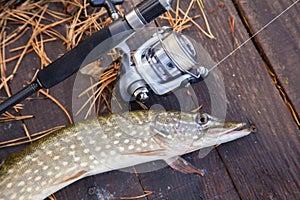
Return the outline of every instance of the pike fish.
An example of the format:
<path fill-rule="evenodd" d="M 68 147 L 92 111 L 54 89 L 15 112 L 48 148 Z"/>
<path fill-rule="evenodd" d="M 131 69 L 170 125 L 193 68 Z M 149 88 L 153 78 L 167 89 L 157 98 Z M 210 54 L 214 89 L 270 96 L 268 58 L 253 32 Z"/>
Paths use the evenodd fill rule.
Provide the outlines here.
<path fill-rule="evenodd" d="M 136 111 L 119 114 L 114 114 L 101 116 L 96 119 L 84 121 L 72 126 L 59 130 L 48 136 L 30 145 L 23 150 L 10 156 L 2 163 L 0 171 L 0 200 L 21 200 L 25 199 L 36 200 L 41 200 L 64 187 L 84 177 L 110 171 L 124 168 L 156 160 L 165 160 L 171 167 L 184 173 L 195 173 L 202 174 L 202 171 L 193 166 L 179 156 L 193 151 L 231 141 L 246 136 L 251 132 L 251 128 L 243 128 L 245 123 L 224 122 L 207 114 L 193 113 L 188 113 L 176 111 Z"/>

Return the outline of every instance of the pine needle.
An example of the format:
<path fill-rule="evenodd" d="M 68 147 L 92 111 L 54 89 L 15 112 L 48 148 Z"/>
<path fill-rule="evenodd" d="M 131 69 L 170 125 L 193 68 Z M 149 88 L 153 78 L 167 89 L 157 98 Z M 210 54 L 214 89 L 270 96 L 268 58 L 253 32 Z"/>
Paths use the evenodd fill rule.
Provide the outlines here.
<path fill-rule="evenodd" d="M 188 7 L 186 11 L 183 11 L 181 7 L 180 6 L 180 0 L 177 0 L 177 2 L 175 10 L 171 9 L 170 11 L 166 12 L 164 16 L 160 17 L 160 19 L 162 19 L 167 20 L 170 25 L 171 26 L 172 26 L 174 31 L 178 32 L 182 32 L 182 31 L 191 27 L 194 26 L 200 30 L 203 34 L 211 39 L 215 38 L 212 33 L 205 13 L 203 9 L 204 9 L 204 5 L 202 1 L 196 0 L 191 0 Z M 190 17 L 189 14 L 192 9 L 195 5 L 196 4 L 197 4 L 199 8 L 200 12 L 201 15 Z M 202 16 L 203 19 L 207 30 L 206 30 L 199 25 L 199 24 L 194 20 L 200 16 Z"/>
<path fill-rule="evenodd" d="M 27 137 L 28 137 L 28 141 L 31 142 L 32 142 L 32 139 L 27 127 L 25 123 L 22 123 L 22 126 L 25 132 Z"/>
<path fill-rule="evenodd" d="M 22 137 L 6 141 L 2 142 L 0 142 L 0 149 L 8 147 L 17 146 L 23 144 L 29 143 L 40 139 L 60 129 L 66 127 L 64 126 L 58 126 L 47 130 L 36 133 L 30 135 L 31 139 L 32 140 L 28 140 L 28 137 Z"/>
<path fill-rule="evenodd" d="M 103 92 L 105 89 L 109 90 L 109 94 L 113 93 L 112 92 L 109 88 L 109 86 L 113 84 L 117 78 L 118 74 L 118 71 L 120 67 L 120 63 L 118 62 L 114 62 L 114 64 L 108 68 L 108 70 L 102 74 L 101 75 L 99 79 L 100 80 L 95 83 L 91 83 L 91 86 L 89 87 L 79 94 L 79 98 L 83 96 L 84 95 L 88 95 L 88 99 L 87 100 L 76 113 L 76 115 L 78 115 L 82 112 L 85 107 L 89 106 L 87 113 L 85 114 L 85 118 L 87 118 L 91 113 L 94 107 L 97 114 L 100 109 L 101 101 L 102 100 L 103 100 L 108 110 L 111 111 L 110 104 L 108 100 L 107 99 L 107 95 L 104 95 Z M 98 107 L 95 107 L 97 101 L 99 102 Z M 89 92 L 92 92 L 92 95 L 89 95 Z"/>
<path fill-rule="evenodd" d="M 19 116 L 15 116 L 9 113 L 10 112 L 5 112 L 7 113 L 2 114 L 2 117 L 0 117 L 0 122 L 6 122 L 15 121 L 19 121 L 29 119 L 34 117 L 33 115 Z"/>
<path fill-rule="evenodd" d="M 51 195 L 47 197 L 51 200 L 57 200 L 57 199 L 54 194 Z"/>
<path fill-rule="evenodd" d="M 145 194 L 137 196 L 129 197 L 121 197 L 118 199 L 125 200 L 133 200 L 137 199 L 144 198 L 154 193 L 151 191 L 145 190 L 144 192 Z"/>
<path fill-rule="evenodd" d="M 101 18 L 107 14 L 105 9 L 92 9 L 92 12 L 88 11 L 89 5 L 86 0 L 82 1 L 46 0 L 42 0 L 35 2 L 28 0 L 16 9 L 1 8 L 0 17 L 0 79 L 0 89 L 5 89 L 6 93 L 10 96 L 9 88 L 9 84 L 13 83 L 13 79 L 24 59 L 27 59 L 26 55 L 31 52 L 34 52 L 40 61 L 40 66 L 35 73 L 34 78 L 38 71 L 48 65 L 51 61 L 45 49 L 46 43 L 60 40 L 65 45 L 67 49 L 71 49 L 81 41 L 85 35 L 89 35 L 102 28 L 112 21 L 108 20 L 102 20 Z M 59 12 L 48 8 L 49 2 L 57 3 L 61 3 L 66 6 L 72 4 L 74 12 L 74 16 L 78 16 L 75 22 L 74 21 L 74 17 L 68 13 Z M 0 122 L 5 122 L 28 119 L 33 117 L 32 115 L 24 116 L 14 116 L 6 111 L 0 118 Z M 21 50 L 20 54 L 9 57 L 6 57 L 5 52 L 5 48 L 14 43 L 21 40 L 27 41 L 25 45 L 9 50 L 10 54 Z M 71 116 L 63 106 L 52 96 L 44 90 L 39 93 L 41 93 L 55 103 L 66 115 L 71 124 L 73 122 Z M 74 23 L 73 34 L 57 32 L 56 27 L 62 24 L 70 27 Z M 6 64 L 17 59 L 17 62 L 11 74 L 7 74 L 6 68 Z M 28 130 L 27 126 L 24 123 L 23 128 L 29 139 L 33 141 L 34 139 Z M 101 99 L 104 99 L 105 104 L 108 105 L 109 99 L 106 99 L 107 95 L 101 94 Z M 23 104 L 19 104 L 13 107 L 18 110 L 23 108 Z M 10 25 L 18 26 L 15 28 L 11 29 Z M 104 86 L 103 90 L 107 90 L 109 88 Z M 29 38 L 28 36 L 28 31 L 31 31 Z M 18 144 L 27 143 L 23 141 Z M 72 41 L 71 45 L 68 41 Z"/>
<path fill-rule="evenodd" d="M 199 105 L 199 106 L 191 111 L 192 113 L 196 113 L 200 111 L 202 109 L 203 105 Z"/>
<path fill-rule="evenodd" d="M 64 112 L 68 119 L 71 125 L 72 123 L 73 125 L 73 121 L 70 115 L 64 106 L 56 99 L 48 93 L 45 91 L 41 89 L 40 88 L 39 93 L 41 93 L 42 94 L 51 100 Z"/>

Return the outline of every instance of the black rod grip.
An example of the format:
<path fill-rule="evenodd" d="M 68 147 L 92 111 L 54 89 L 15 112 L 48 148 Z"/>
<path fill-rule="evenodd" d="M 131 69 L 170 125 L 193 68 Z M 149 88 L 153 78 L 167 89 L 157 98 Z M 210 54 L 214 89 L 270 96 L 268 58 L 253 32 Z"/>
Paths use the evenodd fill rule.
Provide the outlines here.
<path fill-rule="evenodd" d="M 120 19 L 118 20 L 95 33 L 83 41 L 73 49 L 68 52 L 61 57 L 50 64 L 45 68 L 38 73 L 37 78 L 43 87 L 44 88 L 50 88 L 55 85 L 59 83 L 78 71 L 80 67 L 86 65 L 100 57 L 103 53 L 107 52 L 119 44 L 123 40 L 129 36 L 133 31 L 129 26 L 126 21 Z M 86 57 L 100 44 L 104 44 L 100 46 L 102 48 L 97 48 L 97 52 L 93 52 L 94 54 L 96 53 L 94 60 L 86 60 Z"/>
<path fill-rule="evenodd" d="M 0 115 L 15 105 L 33 94 L 40 89 L 41 89 L 40 85 L 36 82 L 34 82 L 28 85 L 20 91 L 9 98 L 5 100 L 5 101 L 0 104 Z"/>
<path fill-rule="evenodd" d="M 108 27 L 105 28 L 97 32 L 82 42 L 77 46 L 50 64 L 45 68 L 38 73 L 37 77 L 41 84 L 45 88 L 49 88 L 55 85 L 64 80 L 70 76 L 74 73 L 78 71 L 82 63 L 90 51 L 103 41 L 111 36 L 111 34 Z"/>

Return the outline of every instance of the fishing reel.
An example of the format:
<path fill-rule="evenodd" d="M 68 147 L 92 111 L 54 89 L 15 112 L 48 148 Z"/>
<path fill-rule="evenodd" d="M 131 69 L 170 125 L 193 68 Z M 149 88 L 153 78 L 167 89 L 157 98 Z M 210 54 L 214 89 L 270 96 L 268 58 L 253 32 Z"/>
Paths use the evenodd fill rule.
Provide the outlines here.
<path fill-rule="evenodd" d="M 121 72 L 121 77 L 118 85 L 121 96 L 124 100 L 129 101 L 137 100 L 143 102 L 149 98 L 149 93 L 151 90 L 158 95 L 164 95 L 180 87 L 190 86 L 188 84 L 200 81 L 208 75 L 209 71 L 202 58 L 203 58 L 202 52 L 207 52 L 202 49 L 202 46 L 197 43 L 192 39 L 185 35 L 174 32 L 171 27 L 163 27 L 162 29 L 158 30 L 146 41 L 138 47 L 132 56 L 127 44 L 120 47 L 125 52 L 122 57 Z"/>

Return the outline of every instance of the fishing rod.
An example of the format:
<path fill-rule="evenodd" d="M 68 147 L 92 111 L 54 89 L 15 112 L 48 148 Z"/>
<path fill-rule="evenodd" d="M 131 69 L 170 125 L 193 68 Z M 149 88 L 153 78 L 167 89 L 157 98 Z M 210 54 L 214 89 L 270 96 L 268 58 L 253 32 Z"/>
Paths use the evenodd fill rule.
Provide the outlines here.
<path fill-rule="evenodd" d="M 41 89 L 48 89 L 63 81 L 78 71 L 83 64 L 88 64 L 84 62 L 89 53 L 100 44 L 103 43 L 103 44 L 97 54 L 100 55 L 111 50 L 136 32 L 140 31 L 143 27 L 165 12 L 171 8 L 171 0 L 144 0 L 136 6 L 127 14 L 122 18 L 117 19 L 116 12 L 113 5 L 123 2 L 116 0 L 95 0 L 91 3 L 97 6 L 105 5 L 112 17 L 116 19 L 114 22 L 90 36 L 73 49 L 68 52 L 61 57 L 50 64 L 45 68 L 38 72 L 36 79 L 20 91 L 10 97 L 0 104 L 0 115 L 10 108 L 35 93 Z"/>
<path fill-rule="evenodd" d="M 131 52 L 129 47 L 126 43 L 134 34 L 140 31 L 150 22 L 171 8 L 171 4 L 172 0 L 145 0 L 140 3 L 123 18 L 119 19 L 115 5 L 121 4 L 125 0 L 91 0 L 91 5 L 100 7 L 104 6 L 107 10 L 109 14 L 115 21 L 101 30 L 97 32 L 82 42 L 76 47 L 46 67 L 37 74 L 37 78 L 23 89 L 0 104 L 0 115 L 16 104 L 43 88 L 47 89 L 59 83 L 78 71 L 87 64 L 92 59 L 85 59 L 91 54 L 101 55 L 117 47 L 121 50 L 121 67 L 120 80 L 118 84 L 119 91 L 123 100 L 128 101 L 136 100 L 142 102 L 148 99 L 150 90 L 159 95 L 163 95 L 179 87 L 187 86 L 191 83 L 199 82 L 236 51 L 242 47 L 254 37 L 300 1 L 296 1 L 287 8 L 234 50 L 217 63 L 215 64 L 208 53 L 201 45 L 185 35 L 176 33 L 170 28 L 163 28 L 155 32 L 151 38 L 145 39 L 145 35 L 141 32 L 144 42 L 137 49 L 132 57 Z M 96 49 L 96 52 L 90 53 Z"/>

